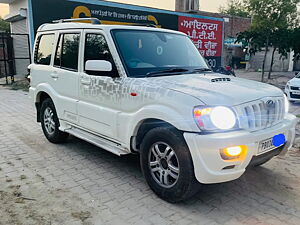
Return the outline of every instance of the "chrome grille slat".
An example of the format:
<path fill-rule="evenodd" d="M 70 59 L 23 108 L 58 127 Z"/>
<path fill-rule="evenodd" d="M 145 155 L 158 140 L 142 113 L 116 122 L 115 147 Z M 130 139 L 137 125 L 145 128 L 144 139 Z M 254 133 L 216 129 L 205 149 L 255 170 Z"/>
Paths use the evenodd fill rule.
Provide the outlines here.
<path fill-rule="evenodd" d="M 255 126 L 255 116 L 253 108 L 253 106 L 247 106 L 246 109 L 246 113 L 248 118 L 248 122 L 250 129 L 254 128 Z"/>
<path fill-rule="evenodd" d="M 235 107 L 239 119 L 239 123 L 241 128 L 253 131 L 270 127 L 278 123 L 283 120 L 285 112 L 284 107 L 284 101 L 283 97 L 271 97 L 267 98 L 248 103 Z"/>
<path fill-rule="evenodd" d="M 284 118 L 285 113 L 285 109 L 284 106 L 285 108 L 284 100 L 281 100 L 281 116 L 280 120 L 283 120 Z"/>
<path fill-rule="evenodd" d="M 241 107 L 237 107 L 239 108 L 236 108 L 236 112 L 238 116 L 239 127 L 244 127 L 242 128 L 247 129 L 249 128 L 248 126 L 248 122 L 246 114 L 245 109 Z"/>
<path fill-rule="evenodd" d="M 261 127 L 265 126 L 266 122 L 266 114 L 263 103 L 261 101 L 259 104 L 261 115 L 260 116 L 261 120 L 260 125 L 261 123 L 260 127 Z"/>
<path fill-rule="evenodd" d="M 255 114 L 255 127 L 261 127 L 261 112 L 259 104 L 255 104 L 254 106 L 253 104 L 253 108 L 256 110 L 254 110 Z"/>
<path fill-rule="evenodd" d="M 278 121 L 280 118 L 280 100 L 277 100 L 277 104 L 275 104 L 275 121 Z"/>

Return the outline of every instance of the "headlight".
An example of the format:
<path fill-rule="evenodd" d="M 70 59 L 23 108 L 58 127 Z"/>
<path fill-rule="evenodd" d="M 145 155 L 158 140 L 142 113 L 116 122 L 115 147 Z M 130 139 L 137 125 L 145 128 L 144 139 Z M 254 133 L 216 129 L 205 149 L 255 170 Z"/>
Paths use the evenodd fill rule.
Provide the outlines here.
<path fill-rule="evenodd" d="M 284 95 L 285 111 L 285 113 L 288 113 L 289 111 L 289 104 L 290 104 L 288 99 L 286 95 Z"/>
<path fill-rule="evenodd" d="M 216 130 L 229 130 L 235 127 L 236 123 L 236 116 L 235 114 L 230 108 L 222 106 L 219 106 L 215 107 L 208 107 L 204 108 L 202 107 L 198 107 L 194 108 L 194 118 L 197 124 L 201 130 L 211 131 Z"/>

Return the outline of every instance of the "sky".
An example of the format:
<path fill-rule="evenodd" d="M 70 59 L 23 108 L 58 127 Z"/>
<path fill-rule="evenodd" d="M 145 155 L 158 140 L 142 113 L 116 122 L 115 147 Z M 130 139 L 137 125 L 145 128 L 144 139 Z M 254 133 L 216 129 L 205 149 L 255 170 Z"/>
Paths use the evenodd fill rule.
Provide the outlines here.
<path fill-rule="evenodd" d="M 7 14 L 8 14 L 8 5 L 4 4 L 0 4 L 0 17 L 2 17 Z"/>
<path fill-rule="evenodd" d="M 175 8 L 174 1 L 176 0 L 109 0 L 111 1 L 125 3 L 139 5 L 152 7 L 164 9 L 174 10 Z M 200 0 L 200 9 L 204 11 L 206 11 L 217 12 L 220 6 L 226 4 L 227 0 Z M 5 4 L 0 4 L 0 16 L 2 17 L 8 14 L 8 6 Z"/>
<path fill-rule="evenodd" d="M 214 12 L 218 12 L 219 7 L 222 6 L 226 6 L 227 2 L 227 0 L 200 0 L 200 10 Z"/>

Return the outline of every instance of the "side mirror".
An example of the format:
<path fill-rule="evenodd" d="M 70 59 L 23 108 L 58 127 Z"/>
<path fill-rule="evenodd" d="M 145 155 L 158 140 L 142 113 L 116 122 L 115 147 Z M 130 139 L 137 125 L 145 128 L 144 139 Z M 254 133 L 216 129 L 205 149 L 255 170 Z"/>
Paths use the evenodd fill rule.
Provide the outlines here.
<path fill-rule="evenodd" d="M 85 64 L 85 70 L 87 71 L 104 72 L 108 72 L 112 71 L 112 65 L 109 61 L 103 60 L 87 60 Z"/>

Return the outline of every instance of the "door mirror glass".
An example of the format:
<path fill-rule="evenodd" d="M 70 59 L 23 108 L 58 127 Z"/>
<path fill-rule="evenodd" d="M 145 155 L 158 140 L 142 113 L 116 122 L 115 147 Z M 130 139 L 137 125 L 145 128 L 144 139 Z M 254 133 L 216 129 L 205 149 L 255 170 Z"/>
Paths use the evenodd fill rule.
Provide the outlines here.
<path fill-rule="evenodd" d="M 111 72 L 112 70 L 112 66 L 111 62 L 104 60 L 87 60 L 85 64 L 85 70 L 91 72 L 95 71 L 96 72 Z"/>

